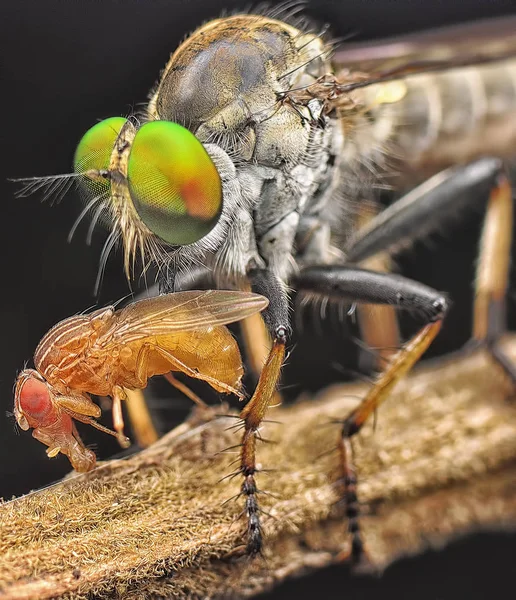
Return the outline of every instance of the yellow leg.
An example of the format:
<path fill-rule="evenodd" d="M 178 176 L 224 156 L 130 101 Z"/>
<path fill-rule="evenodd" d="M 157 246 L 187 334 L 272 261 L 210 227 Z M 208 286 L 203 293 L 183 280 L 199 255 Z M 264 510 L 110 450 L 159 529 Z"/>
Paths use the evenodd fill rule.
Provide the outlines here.
<path fill-rule="evenodd" d="M 127 398 L 127 410 L 136 442 L 139 446 L 143 448 L 147 447 L 156 441 L 159 437 L 158 433 L 154 425 L 142 390 L 135 390 L 123 389 Z"/>
<path fill-rule="evenodd" d="M 442 319 L 427 325 L 399 351 L 392 358 L 387 368 L 378 378 L 375 384 L 357 408 L 345 419 L 339 439 L 339 447 L 342 470 L 343 494 L 351 537 L 351 548 L 349 552 L 342 553 L 339 558 L 349 560 L 355 565 L 359 564 L 363 559 L 364 549 L 358 518 L 359 510 L 356 490 L 357 482 L 354 464 L 351 437 L 357 434 L 367 420 L 388 396 L 392 389 L 399 381 L 413 366 L 427 349 L 440 330 L 442 323 Z"/>
<path fill-rule="evenodd" d="M 505 305 L 509 279 L 511 248 L 514 227 L 513 202 L 510 184 L 506 176 L 501 174 L 491 192 L 488 203 L 480 245 L 476 282 L 476 290 L 474 307 L 473 338 L 486 343 L 491 355 L 516 385 L 516 368 L 503 353 L 497 345 L 498 338 L 505 331 L 506 323 Z"/>
<path fill-rule="evenodd" d="M 170 373 L 166 373 L 168 374 L 164 374 L 164 377 L 170 384 L 181 392 L 196 404 L 200 408 L 206 409 L 208 405 L 196 394 L 187 386 L 176 378 Z"/>
<path fill-rule="evenodd" d="M 256 441 L 259 428 L 269 407 L 274 401 L 276 389 L 285 354 L 285 340 L 283 336 L 283 339 L 275 340 L 261 373 L 255 392 L 240 414 L 244 427 L 242 442 L 240 471 L 245 478 L 241 488 L 241 493 L 245 498 L 245 510 L 248 520 L 247 543 L 247 553 L 252 556 L 259 554 L 262 547 L 262 539 L 258 505 L 256 496 L 258 492 L 255 479 L 256 468 Z"/>
<path fill-rule="evenodd" d="M 112 406 L 113 427 L 117 434 L 117 439 L 121 447 L 126 448 L 130 446 L 130 442 L 124 433 L 124 422 L 121 401 L 126 399 L 125 391 L 120 386 L 115 386 L 113 391 Z"/>
<path fill-rule="evenodd" d="M 393 307 L 386 305 L 370 305 L 358 305 L 357 310 L 361 338 L 374 352 L 376 359 L 372 364 L 373 368 L 383 370 L 385 363 L 397 350 L 400 345 L 400 337 L 397 314 Z M 361 262 L 359 266 L 377 272 L 391 272 L 391 257 L 386 253 L 379 253 Z M 378 212 L 378 207 L 371 203 L 363 203 L 361 207 L 361 212 L 357 222 L 358 227 L 364 227 Z"/>
<path fill-rule="evenodd" d="M 260 314 L 255 314 L 242 321 L 240 325 L 242 333 L 244 345 L 246 349 L 246 356 L 251 370 L 258 378 L 261 372 L 271 348 L 271 341 Z"/>
<path fill-rule="evenodd" d="M 514 223 L 513 222 L 513 203 L 509 182 L 505 176 L 501 176 L 497 185 L 491 193 L 486 212 L 480 246 L 476 280 L 476 290 L 474 312 L 473 335 L 478 340 L 485 340 L 489 334 L 490 322 L 490 314 L 493 304 L 499 307 L 504 302 L 507 291 L 510 260 L 510 254 Z"/>

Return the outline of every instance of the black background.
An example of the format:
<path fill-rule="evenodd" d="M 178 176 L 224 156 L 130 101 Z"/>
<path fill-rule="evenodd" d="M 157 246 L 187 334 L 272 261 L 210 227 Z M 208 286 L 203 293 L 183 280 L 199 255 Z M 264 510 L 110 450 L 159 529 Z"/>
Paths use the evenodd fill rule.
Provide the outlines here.
<path fill-rule="evenodd" d="M 99 300 L 92 296 L 98 261 L 105 233 L 99 228 L 89 248 L 84 242 L 88 224 L 81 226 L 71 245 L 66 242 L 67 235 L 82 206 L 72 193 L 57 207 L 39 203 L 39 197 L 15 198 L 16 185 L 6 179 L 69 172 L 75 146 L 83 133 L 100 118 L 129 113 L 136 104 L 143 102 L 170 54 L 184 36 L 203 21 L 220 14 L 221 9 L 245 8 L 245 3 L 216 0 L 115 0 L 103 1 L 13 0 L 2 3 L 1 41 L 3 154 L 1 179 L 3 208 L 0 239 L 1 282 L 0 385 L 1 412 L 12 410 L 12 386 L 17 372 L 31 357 L 38 340 L 55 322 L 95 304 L 105 304 L 128 294 L 118 254 L 110 260 Z M 483 584 L 500 585 L 505 581 L 495 574 L 504 572 L 504 553 L 515 547 L 514 537 L 492 536 L 481 541 L 473 539 L 449 551 L 397 566 L 378 582 L 348 582 L 335 572 L 312 578 L 304 585 L 285 589 L 277 597 L 312 595 L 323 585 L 323 597 L 330 597 L 330 588 L 342 582 L 349 597 L 366 597 L 366 591 L 399 598 L 418 596 L 432 598 L 485 597 Z M 348 0 L 332 2 L 307 2 L 308 14 L 330 24 L 337 37 L 353 33 L 356 39 L 368 39 L 515 12 L 514 0 L 435 2 L 400 0 Z M 468 338 L 475 242 L 479 229 L 479 215 L 463 218 L 462 226 L 440 240 L 437 251 L 421 244 L 403 263 L 403 272 L 450 293 L 456 304 L 432 352 L 441 353 L 461 346 Z M 0 417 L 1 446 L 0 493 L 6 499 L 57 479 L 70 469 L 66 458 L 46 459 L 43 445 L 31 439 L 30 434 L 16 431 L 13 417 Z M 344 363 L 342 349 L 336 341 L 323 336 L 318 343 L 329 352 L 303 352 L 303 344 L 294 353 L 285 379 L 291 390 L 314 388 L 339 375 L 327 360 L 332 352 Z M 116 446 L 88 431 L 87 442 L 100 444 L 98 451 L 103 458 L 116 451 Z M 184 413 L 186 405 L 181 403 L 164 414 L 163 429 Z M 466 579 L 476 582 L 469 590 L 464 585 Z"/>

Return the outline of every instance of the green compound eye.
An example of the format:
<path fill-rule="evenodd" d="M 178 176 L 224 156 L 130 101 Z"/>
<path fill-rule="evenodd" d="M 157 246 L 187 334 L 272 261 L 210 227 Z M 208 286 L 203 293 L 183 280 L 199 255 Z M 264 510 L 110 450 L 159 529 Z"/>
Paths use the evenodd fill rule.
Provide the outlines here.
<path fill-rule="evenodd" d="M 210 232 L 216 224 L 222 211 L 222 186 L 219 174 L 213 162 L 202 145 L 190 131 L 175 123 L 167 121 L 155 121 L 143 125 L 138 131 L 133 141 L 128 163 L 128 180 L 132 201 L 141 219 L 152 232 L 168 243 L 174 245 L 186 245 L 196 242 Z"/>
<path fill-rule="evenodd" d="M 119 134 L 121 129 L 127 120 L 122 117 L 113 117 L 104 120 L 98 123 L 88 130 L 81 139 L 75 153 L 74 160 L 74 170 L 78 173 L 83 173 L 89 170 L 93 170 L 97 171 L 109 169 L 110 160 L 116 140 Z M 105 185 L 109 186 L 109 182 L 104 179 Z"/>

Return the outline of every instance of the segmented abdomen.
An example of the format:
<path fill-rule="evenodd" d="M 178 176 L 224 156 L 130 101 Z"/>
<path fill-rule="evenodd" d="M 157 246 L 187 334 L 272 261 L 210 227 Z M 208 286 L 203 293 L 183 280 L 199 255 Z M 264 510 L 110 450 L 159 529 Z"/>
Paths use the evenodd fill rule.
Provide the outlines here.
<path fill-rule="evenodd" d="M 480 66 L 454 69 L 439 73 L 414 76 L 402 81 L 372 86 L 364 91 L 364 105 L 372 107 L 370 115 L 375 147 L 371 152 L 376 153 L 380 150 L 388 155 L 399 157 L 408 171 L 417 170 L 421 176 L 453 164 L 464 163 L 483 155 L 495 155 L 509 158 L 516 155 L 516 60 L 511 60 Z"/>

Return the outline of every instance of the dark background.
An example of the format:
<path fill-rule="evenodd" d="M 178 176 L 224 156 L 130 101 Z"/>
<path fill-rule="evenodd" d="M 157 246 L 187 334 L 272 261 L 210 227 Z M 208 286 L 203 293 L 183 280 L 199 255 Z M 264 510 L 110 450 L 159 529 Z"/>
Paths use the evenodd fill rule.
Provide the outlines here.
<path fill-rule="evenodd" d="M 129 293 L 118 254 L 110 259 L 99 300 L 92 293 L 105 232 L 97 230 L 90 248 L 84 242 L 88 223 L 80 227 L 71 245 L 65 240 L 81 206 L 75 194 L 69 194 L 60 205 L 51 207 L 38 196 L 15 198 L 16 185 L 6 179 L 69 172 L 75 146 L 83 133 L 99 119 L 129 113 L 135 105 L 142 103 L 174 48 L 189 31 L 225 9 L 246 8 L 246 3 L 215 0 L 80 0 L 13 0 L 2 3 L 1 45 L 3 103 L 2 112 L 3 154 L 0 181 L 4 209 L 0 221 L 1 324 L 0 345 L 0 411 L 12 411 L 12 386 L 17 373 L 31 357 L 40 338 L 55 322 L 97 303 L 104 305 Z M 348 597 L 365 598 L 367 592 L 400 598 L 409 597 L 439 598 L 486 597 L 488 582 L 492 590 L 508 582 L 505 555 L 515 550 L 515 537 L 493 536 L 469 539 L 450 550 L 397 565 L 381 581 L 347 581 L 335 570 L 286 587 L 277 597 L 312 595 L 342 584 Z M 342 0 L 333 2 L 307 2 L 307 13 L 323 22 L 330 22 L 335 36 L 354 34 L 354 39 L 370 39 L 515 12 L 514 0 L 432 1 Z M 454 301 L 453 310 L 433 349 L 434 355 L 458 348 L 468 339 L 471 316 L 471 287 L 480 216 L 473 214 L 462 219 L 461 226 L 441 238 L 436 249 L 421 244 L 401 263 L 404 273 L 450 293 Z M 13 416 L 0 417 L 1 460 L 0 465 L 0 497 L 9 498 L 54 481 L 70 469 L 66 457 L 48 460 L 42 444 L 33 440 L 28 432 L 16 432 Z M 347 366 L 342 344 L 324 333 L 316 339 L 321 352 L 314 353 L 312 342 L 297 345 L 284 380 L 291 394 L 307 387 L 312 389 L 340 376 L 332 362 Z M 156 402 L 160 426 L 164 431 L 185 414 L 188 405 L 180 400 L 176 403 Z M 95 444 L 102 459 L 117 451 L 117 446 L 89 429 L 85 436 L 89 444 Z M 466 579 L 473 583 L 465 588 Z"/>

